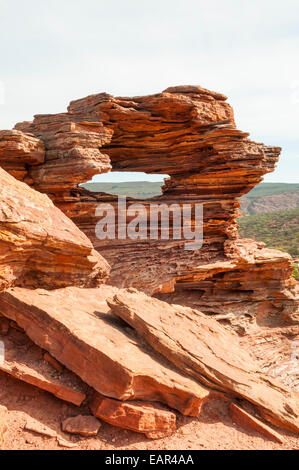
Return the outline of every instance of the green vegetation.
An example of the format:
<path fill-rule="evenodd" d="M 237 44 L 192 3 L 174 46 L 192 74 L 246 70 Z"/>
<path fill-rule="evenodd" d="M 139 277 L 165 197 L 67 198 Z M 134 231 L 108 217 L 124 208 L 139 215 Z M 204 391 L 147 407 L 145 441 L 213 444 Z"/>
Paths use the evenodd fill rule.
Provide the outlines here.
<path fill-rule="evenodd" d="M 109 183 L 90 183 L 82 184 L 81 186 L 92 192 L 103 192 L 114 195 L 122 195 L 138 199 L 145 199 L 153 197 L 162 194 L 161 188 L 165 182 L 145 182 L 140 181 L 140 182 Z"/>
<path fill-rule="evenodd" d="M 288 252 L 293 256 L 299 256 L 299 208 L 295 208 L 297 209 L 285 210 L 269 213 L 257 214 L 245 217 L 239 219 L 240 231 L 240 237 L 250 238 L 265 242 L 268 248 L 273 248 Z"/>
<path fill-rule="evenodd" d="M 293 274 L 297 281 L 298 279 L 299 281 L 299 279 L 298 265 L 297 264 L 293 264 L 294 267 Z"/>

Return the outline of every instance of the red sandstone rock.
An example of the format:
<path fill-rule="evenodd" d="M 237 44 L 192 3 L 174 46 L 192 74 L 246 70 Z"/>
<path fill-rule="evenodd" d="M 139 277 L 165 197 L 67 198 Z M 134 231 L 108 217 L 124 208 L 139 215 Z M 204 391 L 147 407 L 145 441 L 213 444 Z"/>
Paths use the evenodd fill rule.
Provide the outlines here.
<path fill-rule="evenodd" d="M 256 431 L 264 436 L 275 440 L 280 443 L 284 443 L 283 438 L 279 434 L 264 423 L 258 419 L 248 413 L 244 410 L 235 404 L 233 402 L 229 407 L 230 416 L 234 422 L 245 429 L 250 430 Z"/>
<path fill-rule="evenodd" d="M 20 332 L 11 330 L 7 336 L 0 336 L 0 340 L 3 345 L 3 349 L 4 355 L 2 359 L 0 355 L 0 370 L 16 378 L 48 392 L 60 399 L 78 406 L 80 406 L 86 397 L 87 385 L 82 383 L 80 379 L 71 372 L 65 369 L 58 374 L 53 370 L 52 366 L 43 360 L 43 351 L 35 345 L 30 340 L 25 334 Z"/>
<path fill-rule="evenodd" d="M 0 168 L 0 289 L 6 288 L 16 284 L 21 285 L 46 287 L 51 289 L 73 284 L 81 286 L 97 285 L 105 281 L 109 272 L 108 264 L 99 254 L 94 251 L 90 241 L 60 210 L 55 207 L 48 197 L 35 191 L 17 180 Z"/>
<path fill-rule="evenodd" d="M 28 174 L 37 190 L 49 194 L 55 201 L 57 193 L 63 198 L 72 199 L 71 192 L 78 184 L 91 179 L 93 175 L 110 171 L 111 167 L 109 156 L 99 150 L 102 146 L 110 142 L 113 131 L 105 127 L 99 122 L 93 122 L 89 117 L 64 113 L 55 115 L 41 115 L 35 117 L 34 123 L 22 123 L 15 127 L 40 137 L 47 148 L 44 165 L 30 168 Z"/>
<path fill-rule="evenodd" d="M 71 434 L 78 434 L 84 437 L 91 437 L 97 435 L 101 426 L 101 422 L 93 416 L 88 416 L 78 415 L 78 416 L 65 419 L 62 423 L 62 430 Z"/>
<path fill-rule="evenodd" d="M 3 406 L 0 405 L 0 450 L 3 449 L 4 440 L 4 436 L 7 429 L 7 408 Z"/>
<path fill-rule="evenodd" d="M 176 431 L 176 414 L 158 405 L 139 402 L 123 402 L 105 397 L 99 394 L 95 394 L 90 405 L 91 410 L 94 415 L 106 422 L 112 425 L 131 430 L 139 433 L 143 433 L 150 438 L 160 438 L 170 435 Z"/>
<path fill-rule="evenodd" d="M 28 166 L 33 166 L 42 164 L 45 160 L 45 147 L 43 141 L 32 135 L 25 134 L 20 131 L 14 130 L 2 130 L 0 133 L 0 166 L 11 174 L 16 178 L 28 182 L 33 182 L 30 177 L 27 170 Z"/>
<path fill-rule="evenodd" d="M 35 419 L 31 417 L 28 417 L 25 424 L 24 429 L 50 438 L 55 438 L 58 436 L 57 435 L 56 431 Z"/>
<path fill-rule="evenodd" d="M 299 323 L 299 298 L 296 292 L 296 281 L 292 275 L 293 267 L 291 256 L 278 250 L 266 249 L 263 243 L 247 239 L 225 243 L 226 261 L 221 261 L 204 265 L 177 279 L 176 289 L 181 290 L 198 292 L 196 303 L 198 308 L 202 311 L 209 314 L 227 315 L 236 325 L 240 324 L 241 315 L 249 316 L 261 323 L 267 323 L 262 320 L 262 314 L 279 312 L 282 318 L 289 323 Z"/>
<path fill-rule="evenodd" d="M 173 366 L 141 342 L 130 328 L 129 332 L 125 324 L 110 312 L 105 299 L 119 290 L 110 286 L 102 286 L 97 289 L 68 288 L 51 291 L 16 288 L 0 293 L 0 313 L 17 322 L 34 342 L 44 349 L 102 395 L 122 400 L 131 400 L 158 401 L 178 410 L 185 415 L 198 416 L 204 402 L 210 397 L 211 393 L 208 389 L 182 373 L 178 372 Z"/>
<path fill-rule="evenodd" d="M 299 407 L 295 394 L 290 393 L 284 386 L 262 373 L 258 365 L 248 353 L 242 349 L 237 336 L 227 330 L 215 320 L 196 310 L 178 305 L 171 305 L 149 297 L 133 289 L 121 290 L 115 294 L 114 298 L 107 301 L 113 312 L 126 322 L 157 351 L 179 368 L 192 376 L 200 382 L 208 383 L 210 387 L 244 398 L 256 405 L 284 428 L 299 432 Z"/>

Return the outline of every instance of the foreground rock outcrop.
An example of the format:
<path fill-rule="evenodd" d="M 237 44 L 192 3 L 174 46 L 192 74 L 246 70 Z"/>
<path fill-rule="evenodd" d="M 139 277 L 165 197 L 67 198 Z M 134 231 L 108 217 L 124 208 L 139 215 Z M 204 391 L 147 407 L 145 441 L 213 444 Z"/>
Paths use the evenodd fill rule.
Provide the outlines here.
<path fill-rule="evenodd" d="M 90 241 L 52 202 L 46 195 L 37 192 L 24 183 L 19 182 L 10 175 L 0 168 L 0 290 L 15 285 L 24 285 L 34 287 L 43 287 L 51 289 L 71 285 L 87 286 L 98 285 L 106 281 L 109 273 L 109 266 L 102 256 L 94 250 Z"/>
<path fill-rule="evenodd" d="M 121 400 L 138 400 L 162 402 L 186 415 L 198 416 L 202 406 L 211 395 L 211 391 L 191 378 L 182 374 L 168 362 L 143 345 L 133 331 L 128 331 L 110 311 L 106 301 L 107 297 L 116 293 L 118 289 L 108 286 L 102 286 L 97 289 L 68 288 L 51 291 L 16 288 L 0 293 L 0 312 L 18 324 L 37 345 L 46 350 L 59 361 L 102 395 Z"/>
<path fill-rule="evenodd" d="M 0 340 L 4 357 L 0 357 L 0 371 L 4 372 L 17 379 L 32 385 L 40 389 L 48 392 L 60 399 L 73 404 L 80 406 L 86 398 L 87 385 L 82 382 L 77 376 L 65 368 L 61 368 L 58 375 L 54 367 L 46 361 L 44 353 L 38 346 L 34 345 L 25 333 L 15 329 L 14 324 L 4 336 L 0 335 Z"/>
<path fill-rule="evenodd" d="M 254 404 L 259 406 L 264 416 L 284 427 L 291 430 L 299 431 L 299 409 L 295 394 L 291 394 L 283 386 L 262 373 L 250 355 L 241 348 L 237 337 L 225 329 L 213 319 L 208 318 L 198 311 L 165 303 L 134 290 L 120 290 L 112 299 L 108 299 L 108 303 L 114 312 L 125 321 L 159 353 L 163 355 L 178 368 L 192 376 L 200 382 L 207 384 L 212 388 L 245 398 Z"/>

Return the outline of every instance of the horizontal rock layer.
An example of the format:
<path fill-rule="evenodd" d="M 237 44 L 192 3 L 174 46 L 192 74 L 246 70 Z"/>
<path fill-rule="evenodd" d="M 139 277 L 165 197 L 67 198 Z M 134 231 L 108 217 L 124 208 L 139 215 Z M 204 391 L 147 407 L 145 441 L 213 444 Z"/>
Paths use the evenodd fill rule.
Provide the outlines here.
<path fill-rule="evenodd" d="M 94 250 L 90 241 L 52 202 L 46 195 L 37 192 L 24 183 L 19 182 L 1 168 L 0 170 L 0 290 L 15 285 L 39 286 L 52 289 L 69 285 L 89 286 L 98 285 L 107 279 L 109 272 L 109 264 Z"/>
<path fill-rule="evenodd" d="M 45 162 L 45 147 L 43 141 L 32 135 L 24 134 L 23 132 L 15 130 L 2 130 L 0 133 L 0 166 L 19 180 L 26 182 L 28 184 L 32 184 L 33 182 L 28 173 L 28 167 L 39 165 Z"/>
<path fill-rule="evenodd" d="M 208 314 L 227 315 L 228 320 L 235 318 L 235 323 L 240 325 L 240 318 L 244 315 L 256 320 L 260 324 L 267 324 L 269 314 L 279 313 L 284 320 L 290 323 L 299 323 L 299 299 L 296 287 L 296 281 L 292 274 L 294 268 L 291 256 L 278 250 L 266 249 L 264 244 L 245 239 L 232 242 L 226 242 L 225 246 L 226 254 L 230 261 L 220 261 L 203 266 L 199 269 L 190 271 L 188 275 L 177 278 L 176 289 L 190 290 L 197 294 L 196 304 L 199 309 Z M 159 297 L 163 300 L 163 295 Z"/>

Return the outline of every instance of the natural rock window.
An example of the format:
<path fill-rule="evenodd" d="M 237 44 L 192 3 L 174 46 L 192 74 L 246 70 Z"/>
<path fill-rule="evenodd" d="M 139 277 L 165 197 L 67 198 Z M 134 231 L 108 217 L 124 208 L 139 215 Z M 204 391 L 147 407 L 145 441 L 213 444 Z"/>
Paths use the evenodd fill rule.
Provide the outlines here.
<path fill-rule="evenodd" d="M 164 184 L 164 179 L 169 177 L 169 175 L 151 175 L 141 172 L 112 172 L 98 175 L 95 175 L 91 181 L 81 184 L 80 186 L 92 192 L 103 192 L 111 195 L 122 196 L 138 199 L 148 199 L 153 197 L 162 195 L 162 188 Z"/>

